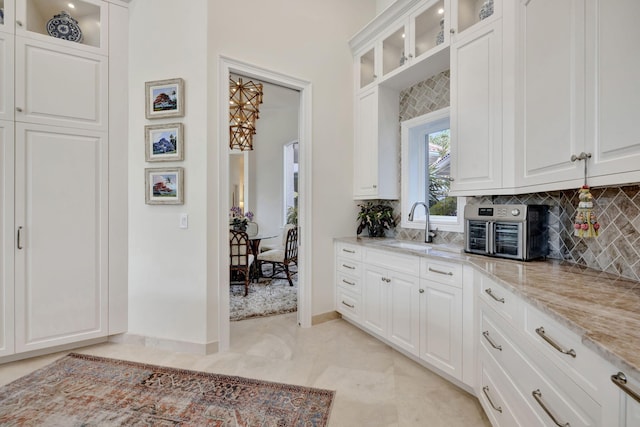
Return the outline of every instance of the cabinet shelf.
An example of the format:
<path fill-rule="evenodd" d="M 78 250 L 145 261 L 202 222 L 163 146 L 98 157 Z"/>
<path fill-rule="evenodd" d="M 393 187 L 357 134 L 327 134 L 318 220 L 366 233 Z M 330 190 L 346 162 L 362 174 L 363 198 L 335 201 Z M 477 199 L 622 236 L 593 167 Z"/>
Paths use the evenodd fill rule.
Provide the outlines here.
<path fill-rule="evenodd" d="M 72 44 L 77 48 L 106 50 L 106 38 L 103 29 L 107 27 L 107 16 L 105 3 L 97 0 L 26 0 L 17 2 L 16 15 L 16 34 L 24 36 L 57 43 L 62 43 L 68 46 Z M 82 32 L 82 41 L 78 42 L 64 40 L 50 36 L 47 31 L 47 22 L 56 15 L 60 14 L 64 10 L 78 22 L 78 26 Z"/>
<path fill-rule="evenodd" d="M 450 50 L 448 44 L 442 44 L 431 50 L 430 55 L 426 55 L 412 62 L 408 67 L 399 69 L 380 80 L 379 84 L 385 87 L 399 91 L 403 90 L 416 84 L 428 78 L 444 71 L 450 69 Z"/>

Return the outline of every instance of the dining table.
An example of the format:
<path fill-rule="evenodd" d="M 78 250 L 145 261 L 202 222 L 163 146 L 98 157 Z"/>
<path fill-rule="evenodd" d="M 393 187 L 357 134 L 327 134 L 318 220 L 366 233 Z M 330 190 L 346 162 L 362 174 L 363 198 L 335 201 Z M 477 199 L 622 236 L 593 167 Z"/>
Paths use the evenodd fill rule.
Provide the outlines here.
<path fill-rule="evenodd" d="M 261 276 L 260 266 L 257 258 L 260 248 L 260 244 L 262 240 L 274 238 L 280 235 L 276 233 L 258 233 L 254 235 L 248 235 L 251 252 L 254 256 L 254 261 L 251 267 L 250 275 L 252 279 L 259 279 Z"/>

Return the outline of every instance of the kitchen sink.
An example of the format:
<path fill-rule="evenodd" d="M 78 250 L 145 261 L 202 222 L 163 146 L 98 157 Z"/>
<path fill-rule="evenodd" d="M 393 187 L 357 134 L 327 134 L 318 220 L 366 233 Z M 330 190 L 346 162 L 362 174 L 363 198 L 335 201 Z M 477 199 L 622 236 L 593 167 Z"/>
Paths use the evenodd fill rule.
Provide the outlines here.
<path fill-rule="evenodd" d="M 430 251 L 432 247 L 428 245 L 414 242 L 402 241 L 392 241 L 394 242 L 383 243 L 382 245 L 386 246 L 415 251 L 426 253 Z"/>

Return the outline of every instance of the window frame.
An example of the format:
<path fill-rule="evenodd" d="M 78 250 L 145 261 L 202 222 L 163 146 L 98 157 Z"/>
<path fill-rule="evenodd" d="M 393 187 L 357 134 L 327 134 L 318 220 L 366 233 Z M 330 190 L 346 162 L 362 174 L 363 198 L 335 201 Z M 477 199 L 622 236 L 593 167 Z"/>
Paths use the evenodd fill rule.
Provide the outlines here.
<path fill-rule="evenodd" d="M 425 175 L 425 168 L 427 168 L 425 134 L 433 133 L 443 129 L 443 124 L 450 129 L 450 108 L 448 107 L 410 119 L 401 122 L 401 218 L 400 227 L 414 229 L 424 229 L 426 215 L 422 206 L 415 210 L 414 221 L 407 220 L 410 210 L 415 201 L 428 202 Z M 443 231 L 464 232 L 464 224 L 463 215 L 466 197 L 457 197 L 457 210 L 458 214 L 456 217 L 438 216 L 434 215 L 430 216 L 430 228 L 433 230 L 437 229 Z M 455 144 L 452 139 L 451 145 Z"/>

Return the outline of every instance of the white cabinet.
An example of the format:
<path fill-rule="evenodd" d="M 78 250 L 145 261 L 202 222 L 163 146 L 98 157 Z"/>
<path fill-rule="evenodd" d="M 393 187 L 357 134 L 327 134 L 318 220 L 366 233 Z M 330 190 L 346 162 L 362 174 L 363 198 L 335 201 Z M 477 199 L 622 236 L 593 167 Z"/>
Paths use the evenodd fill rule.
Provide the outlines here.
<path fill-rule="evenodd" d="M 516 67 L 518 78 L 516 100 L 516 185 L 529 191 L 564 189 L 581 185 L 584 179 L 584 162 L 571 162 L 571 156 L 584 152 L 593 154 L 588 161 L 589 185 L 614 185 L 638 181 L 640 177 L 640 142 L 633 124 L 640 106 L 637 94 L 640 88 L 637 76 L 640 71 L 640 57 L 634 53 L 640 34 L 636 19 L 640 11 L 640 4 L 632 0 L 619 0 L 613 3 L 574 0 L 560 3 L 550 0 L 534 0 L 518 3 L 516 15 L 518 61 Z"/>
<path fill-rule="evenodd" d="M 368 264 L 364 265 L 363 296 L 363 326 L 378 335 L 389 340 L 393 344 L 412 354 L 417 355 L 419 346 L 419 310 L 418 295 L 419 281 L 417 277 L 404 273 Z"/>
<path fill-rule="evenodd" d="M 618 404 L 616 408 L 619 416 L 619 420 L 618 427 L 635 427 L 640 425 L 640 382 L 629 377 L 623 372 L 613 372 L 611 376 L 611 380 L 618 388 L 610 390 L 618 399 L 611 401 Z"/>
<path fill-rule="evenodd" d="M 420 358 L 457 379 L 462 379 L 462 288 L 443 284 L 430 280 L 420 279 L 420 325 L 421 329 L 420 350 Z"/>
<path fill-rule="evenodd" d="M 419 277 L 419 261 L 418 257 L 373 249 L 365 248 L 363 274 L 363 288 L 362 292 L 363 304 L 362 326 L 370 331 L 387 340 L 392 344 L 414 355 L 418 355 L 419 347 Z"/>
<path fill-rule="evenodd" d="M 336 243 L 335 252 L 336 250 L 336 272 L 335 276 L 336 290 L 336 309 L 342 316 L 351 320 L 357 323 L 361 323 L 362 301 L 362 252 L 360 246 L 341 243 Z"/>
<path fill-rule="evenodd" d="M 44 23 L 68 5 L 57 0 L 0 0 L 5 7 L 5 26 L 0 31 L 0 168 L 0 231 L 0 357 L 31 352 L 124 332 L 127 324 L 126 239 L 126 145 L 127 110 L 124 102 L 127 92 L 127 27 L 128 11 L 125 4 L 95 0 L 77 0 L 72 12 L 85 36 L 81 43 L 48 36 Z M 118 28 L 109 36 L 109 21 Z"/>
<path fill-rule="evenodd" d="M 4 19 L 2 23 L 0 23 L 0 32 L 14 33 L 14 20 L 15 22 L 14 13 L 14 0 L 0 0 L 0 8 L 3 8 Z"/>
<path fill-rule="evenodd" d="M 477 194 L 477 190 L 499 189 L 502 185 L 503 152 L 502 141 L 502 34 L 501 20 L 494 21 L 490 24 L 466 31 L 463 37 L 458 37 L 451 47 L 451 137 L 453 141 L 451 155 L 452 174 L 451 193 L 456 195 Z"/>
<path fill-rule="evenodd" d="M 398 130 L 399 102 L 398 92 L 381 86 L 376 86 L 358 94 L 357 99 L 355 116 L 356 122 L 354 148 L 354 199 L 397 199 L 399 192 L 399 172 L 398 168 L 399 148 L 399 134 Z"/>
<path fill-rule="evenodd" d="M 108 148 L 106 134 L 94 132 L 25 124 L 16 124 L 15 219 L 17 234 L 15 262 L 15 301 L 16 351 L 20 352 L 107 335 L 108 294 L 107 273 L 108 250 L 107 229 L 108 208 L 107 163 Z"/>
<path fill-rule="evenodd" d="M 108 57 L 71 49 L 46 42 L 16 37 L 16 121 L 107 131 L 108 123 Z"/>
<path fill-rule="evenodd" d="M 516 172 L 519 187 L 581 178 L 583 170 L 581 162 L 570 162 L 571 155 L 584 151 L 585 101 L 584 97 L 585 73 L 585 28 L 584 24 L 585 0 L 573 0 L 559 3 L 552 0 L 533 0 L 518 3 L 517 14 L 519 32 L 517 49 L 519 56 L 517 72 L 519 77 L 519 96 L 517 110 L 522 118 L 516 120 L 517 137 L 516 142 L 516 157 L 523 170 Z"/>
<path fill-rule="evenodd" d="M 14 198 L 14 144 L 13 140 L 14 128 L 13 122 L 7 121 L 0 121 L 0 357 L 14 353 L 14 275 L 14 212 L 13 208 Z"/>
<path fill-rule="evenodd" d="M 454 41 L 460 37 L 464 37 L 466 32 L 490 23 L 495 20 L 500 18 L 502 14 L 502 0 L 451 0 L 451 29 L 454 34 Z"/>
<path fill-rule="evenodd" d="M 13 65 L 14 49 L 14 36 L 7 33 L 0 32 L 0 120 L 13 120 L 14 114 L 14 69 Z"/>

